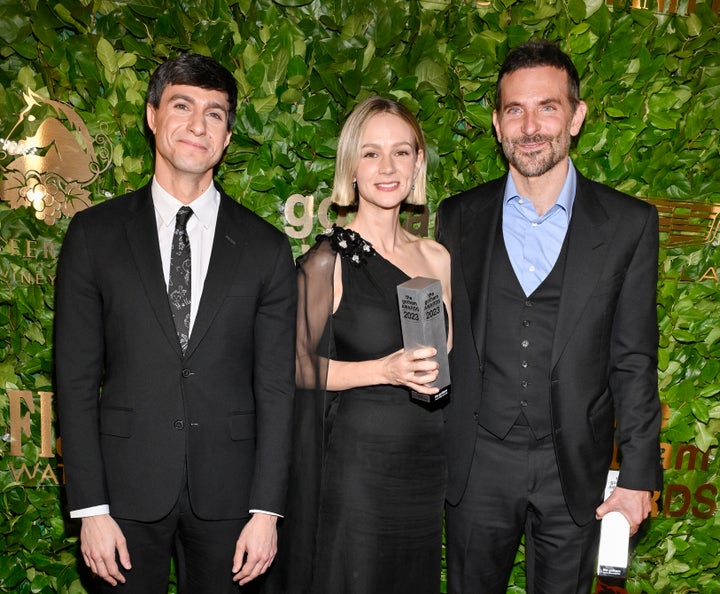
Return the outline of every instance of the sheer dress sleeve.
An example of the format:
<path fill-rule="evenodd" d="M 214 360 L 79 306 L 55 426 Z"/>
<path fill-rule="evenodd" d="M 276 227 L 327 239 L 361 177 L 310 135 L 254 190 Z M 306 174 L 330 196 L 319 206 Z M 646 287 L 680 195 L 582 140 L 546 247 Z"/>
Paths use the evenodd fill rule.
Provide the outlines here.
<path fill-rule="evenodd" d="M 329 434 L 330 412 L 332 401 L 338 394 L 326 392 L 326 383 L 329 357 L 333 357 L 332 320 L 334 267 L 337 255 L 328 241 L 320 240 L 297 262 L 298 292 L 296 369 L 296 387 L 293 429 L 294 433 L 286 519 L 283 524 L 277 563 L 282 574 L 283 587 L 279 590 L 286 594 L 311 592 L 313 563 L 317 525 L 325 437 Z"/>

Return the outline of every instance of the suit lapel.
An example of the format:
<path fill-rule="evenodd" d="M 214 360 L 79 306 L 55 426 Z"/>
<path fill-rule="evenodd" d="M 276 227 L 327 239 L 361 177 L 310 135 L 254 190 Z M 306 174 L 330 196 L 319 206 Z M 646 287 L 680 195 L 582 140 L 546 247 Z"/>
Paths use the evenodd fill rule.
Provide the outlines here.
<path fill-rule="evenodd" d="M 242 222 L 238 216 L 239 210 L 235 206 L 234 201 L 220 189 L 221 198 L 210 261 L 197 314 L 194 322 L 187 349 L 186 356 L 190 356 L 197 347 L 210 327 L 214 318 L 223 302 L 236 275 L 236 270 L 241 260 L 240 254 L 245 240 L 241 234 Z"/>
<path fill-rule="evenodd" d="M 477 196 L 468 201 L 469 207 L 462 214 L 461 249 L 464 278 L 470 303 L 471 327 L 479 360 L 483 361 L 487 315 L 487 300 L 492 257 L 502 206 L 502 198 L 507 177 L 502 177 L 486 187 L 487 193 L 482 196 Z"/>
<path fill-rule="evenodd" d="M 126 224 L 126 228 L 130 249 L 148 299 L 164 334 L 180 356 L 183 356 L 177 336 L 168 300 L 167 289 L 165 284 L 158 240 L 157 223 L 150 190 L 150 184 L 141 189 L 131 198 L 130 210 L 135 211 L 135 215 Z"/>
<path fill-rule="evenodd" d="M 590 183 L 578 173 L 578 180 L 575 200 L 568 235 L 567 255 L 552 354 L 551 365 L 555 366 L 581 317 L 586 305 L 601 275 L 609 244 L 610 234 L 610 219 L 598 200 Z"/>

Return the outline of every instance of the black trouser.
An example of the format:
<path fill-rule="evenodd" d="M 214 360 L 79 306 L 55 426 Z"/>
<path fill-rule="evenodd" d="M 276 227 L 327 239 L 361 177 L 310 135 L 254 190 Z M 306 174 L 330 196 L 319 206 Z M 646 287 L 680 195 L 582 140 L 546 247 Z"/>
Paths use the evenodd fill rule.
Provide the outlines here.
<path fill-rule="evenodd" d="M 536 441 L 528 426 L 515 425 L 504 439 L 499 439 L 479 426 L 475 452 L 467 489 L 459 505 L 446 507 L 448 575 L 448 593 L 453 594 L 505 594 L 517 549 L 523 532 L 526 539 L 527 593 L 532 594 L 590 594 L 596 560 L 599 523 L 594 520 L 584 526 L 575 525 L 568 511 L 563 495 L 551 435 Z"/>
<path fill-rule="evenodd" d="M 171 555 L 176 551 L 178 583 L 180 594 L 217 594 L 246 592 L 231 580 L 233 576 L 231 571 L 236 542 L 248 518 L 218 521 L 201 520 L 192 512 L 187 488 L 183 488 L 177 503 L 168 516 L 156 522 L 140 522 L 115 518 L 127 540 L 132 568 L 129 572 L 121 568 L 127 582 L 114 587 L 104 584 L 104 592 L 119 594 L 167 594 L 169 578 Z"/>

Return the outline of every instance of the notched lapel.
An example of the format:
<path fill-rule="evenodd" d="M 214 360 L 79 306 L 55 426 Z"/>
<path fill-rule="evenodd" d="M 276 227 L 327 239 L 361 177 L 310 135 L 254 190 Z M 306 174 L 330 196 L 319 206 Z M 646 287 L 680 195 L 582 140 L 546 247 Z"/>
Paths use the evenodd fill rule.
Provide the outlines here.
<path fill-rule="evenodd" d="M 190 356 L 207 332 L 213 320 L 229 291 L 233 281 L 236 277 L 236 271 L 241 261 L 241 252 L 244 242 L 241 229 L 242 223 L 236 215 L 237 211 L 229 207 L 228 201 L 233 201 L 228 197 L 221 194 L 221 202 L 217 220 L 211 256 L 200 303 L 188 344 L 186 356 Z"/>
<path fill-rule="evenodd" d="M 583 192 L 579 183 L 569 229 L 567 254 L 552 356 L 552 366 L 556 364 L 580 319 L 588 301 L 601 275 L 606 257 L 610 236 L 610 218 L 591 191 Z"/>
<path fill-rule="evenodd" d="M 489 195 L 485 198 L 478 196 L 469 201 L 469 205 L 460 222 L 462 242 L 461 241 L 462 267 L 471 309 L 471 327 L 479 360 L 483 360 L 487 314 L 487 300 L 493 248 L 498 227 L 502 203 L 502 194 L 499 196 Z"/>
<path fill-rule="evenodd" d="M 126 229 L 130 249 L 147 296 L 161 328 L 169 342 L 176 350 L 179 356 L 183 355 L 178 339 L 169 304 L 166 285 L 165 285 L 157 233 L 155 213 L 148 185 L 140 194 L 137 199 L 139 203 L 136 210 L 135 216 L 126 223 Z"/>

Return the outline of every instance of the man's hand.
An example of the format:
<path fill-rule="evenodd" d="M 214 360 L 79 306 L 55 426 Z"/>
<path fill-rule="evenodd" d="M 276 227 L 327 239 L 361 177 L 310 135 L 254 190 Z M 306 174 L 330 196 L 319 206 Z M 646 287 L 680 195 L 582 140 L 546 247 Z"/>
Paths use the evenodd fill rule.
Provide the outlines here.
<path fill-rule="evenodd" d="M 638 530 L 641 523 L 649 514 L 651 510 L 651 492 L 626 489 L 627 488 L 616 487 L 606 501 L 596 509 L 596 517 L 600 519 L 609 512 L 616 511 L 622 513 L 630 525 L 630 536 L 634 535 Z"/>
<path fill-rule="evenodd" d="M 125 579 L 116 562 L 116 550 L 121 566 L 127 570 L 131 570 L 131 562 L 124 535 L 115 520 L 108 514 L 82 518 L 81 535 L 80 533 L 81 545 L 80 549 L 86 564 L 94 574 L 103 579 L 114 586 L 118 583 L 125 583 Z"/>
<path fill-rule="evenodd" d="M 232 570 L 234 574 L 233 580 L 243 585 L 266 572 L 274 559 L 277 551 L 277 533 L 276 529 L 277 517 L 271 514 L 259 513 L 254 513 L 252 517 L 244 527 L 237 541 Z"/>

